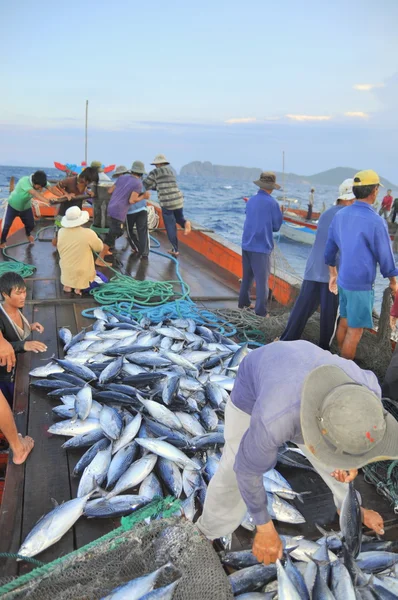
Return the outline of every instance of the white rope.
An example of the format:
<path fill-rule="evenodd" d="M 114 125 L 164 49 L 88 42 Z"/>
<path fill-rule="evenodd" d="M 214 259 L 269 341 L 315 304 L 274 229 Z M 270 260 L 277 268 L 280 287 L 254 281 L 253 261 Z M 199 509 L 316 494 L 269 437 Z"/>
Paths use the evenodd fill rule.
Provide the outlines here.
<path fill-rule="evenodd" d="M 149 205 L 147 206 L 148 222 L 148 230 L 151 231 L 158 228 L 160 220 L 160 219 L 153 206 Z"/>

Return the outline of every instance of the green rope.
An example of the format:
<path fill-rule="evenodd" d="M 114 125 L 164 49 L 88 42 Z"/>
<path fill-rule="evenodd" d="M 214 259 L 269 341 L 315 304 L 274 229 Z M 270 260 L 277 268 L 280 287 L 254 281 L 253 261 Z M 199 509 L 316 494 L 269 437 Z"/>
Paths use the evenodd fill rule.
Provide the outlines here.
<path fill-rule="evenodd" d="M 90 229 L 94 231 L 95 233 L 100 234 L 104 234 L 108 233 L 109 229 L 110 228 L 106 228 L 96 227 L 93 225 L 91 225 Z"/>
<path fill-rule="evenodd" d="M 0 276 L 7 272 L 11 271 L 19 274 L 22 278 L 27 278 L 32 276 L 36 270 L 36 267 L 33 265 L 25 263 L 9 255 L 8 252 L 10 249 L 18 247 L 29 243 L 28 241 L 25 241 L 9 245 L 1 250 L 4 257 L 8 259 L 8 260 L 0 263 Z M 35 238 L 36 241 L 39 240 L 39 237 L 42 232 L 48 229 L 53 229 L 53 226 L 48 226 L 43 228 L 42 228 L 36 233 Z"/>
<path fill-rule="evenodd" d="M 124 302 L 146 306 L 157 306 L 169 302 L 176 297 L 181 300 L 189 296 L 190 291 L 188 286 L 184 284 L 180 293 L 177 293 L 174 289 L 174 284 L 179 284 L 179 281 L 174 281 L 156 282 L 146 280 L 142 281 L 136 280 L 129 276 L 123 275 L 117 273 L 108 283 L 93 289 L 90 292 L 98 304 L 105 305 L 109 305 Z"/>
<path fill-rule="evenodd" d="M 43 567 L 46 564 L 33 558 L 27 557 L 14 553 L 2 552 L 4 553 L 0 553 L 0 558 L 10 558 L 18 560 L 23 560 L 27 562 L 29 562 L 39 567 Z"/>

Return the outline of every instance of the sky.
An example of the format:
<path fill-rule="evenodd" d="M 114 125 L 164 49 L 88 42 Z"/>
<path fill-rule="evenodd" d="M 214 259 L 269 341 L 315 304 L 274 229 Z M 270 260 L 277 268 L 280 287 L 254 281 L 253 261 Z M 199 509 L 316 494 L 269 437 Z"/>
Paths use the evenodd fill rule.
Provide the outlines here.
<path fill-rule="evenodd" d="M 89 101 L 88 160 L 128 165 L 138 158 L 148 165 L 157 153 L 164 153 L 176 169 L 193 160 L 280 170 L 285 150 L 287 171 L 308 175 L 337 166 L 375 169 L 390 180 L 398 182 L 397 148 L 398 144 L 398 0 L 337 0 L 325 3 L 318 0 L 227 0 L 202 0 L 196 3 L 179 0 L 140 2 L 133 0 L 84 0 L 55 3 L 51 0 L 7 2 L 0 2 L 0 19 L 3 24 L 0 40 L 0 164 L 53 166 L 53 161 L 79 163 L 84 159 L 84 133 L 85 101 Z"/>

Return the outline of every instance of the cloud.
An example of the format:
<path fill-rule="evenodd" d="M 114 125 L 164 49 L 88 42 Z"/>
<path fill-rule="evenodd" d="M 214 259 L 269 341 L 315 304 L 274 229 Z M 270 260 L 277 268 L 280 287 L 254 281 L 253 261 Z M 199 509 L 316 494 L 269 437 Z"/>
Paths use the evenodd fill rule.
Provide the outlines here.
<path fill-rule="evenodd" d="M 353 87 L 353 89 L 360 91 L 370 91 L 376 88 L 381 88 L 385 87 L 385 84 L 383 83 L 377 83 L 375 84 L 355 84 Z"/>
<path fill-rule="evenodd" d="M 366 113 L 361 111 L 348 111 L 350 112 L 346 112 L 343 114 L 347 117 L 357 118 L 368 119 L 369 117 L 370 116 Z"/>
<path fill-rule="evenodd" d="M 287 114 L 286 117 L 292 120 L 301 122 L 312 121 L 327 121 L 331 120 L 331 118 L 333 117 L 324 115 L 324 116 L 307 115 L 303 115 Z"/>
<path fill-rule="evenodd" d="M 258 119 L 251 117 L 245 117 L 241 118 L 231 118 L 225 121 L 225 123 L 229 124 L 233 124 L 248 123 L 254 122 Z"/>

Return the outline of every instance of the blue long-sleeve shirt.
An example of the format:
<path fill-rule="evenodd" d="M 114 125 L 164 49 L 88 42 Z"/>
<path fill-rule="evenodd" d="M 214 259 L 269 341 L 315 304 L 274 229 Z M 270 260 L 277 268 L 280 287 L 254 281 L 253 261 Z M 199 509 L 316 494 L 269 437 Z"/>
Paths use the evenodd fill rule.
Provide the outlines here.
<path fill-rule="evenodd" d="M 242 240 L 242 249 L 247 251 L 270 254 L 274 248 L 273 233 L 279 231 L 282 224 L 282 213 L 276 200 L 269 194 L 265 191 L 260 189 L 257 194 L 251 197 L 246 204 L 246 217 L 244 225 Z"/>
<path fill-rule="evenodd" d="M 327 265 L 336 266 L 336 256 L 340 250 L 340 261 L 338 275 L 338 285 L 344 289 L 354 291 L 371 290 L 375 280 L 377 263 L 379 264 L 381 273 L 384 278 L 397 276 L 398 272 L 395 263 L 387 227 L 385 220 L 378 215 L 368 203 L 357 201 L 352 205 L 347 207 L 336 214 L 329 229 L 328 239 L 325 250 L 325 261 Z"/>
<path fill-rule="evenodd" d="M 323 350 L 307 341 L 300 340 L 288 342 L 275 342 L 253 351 L 240 364 L 231 398 L 233 404 L 243 411 L 251 415 L 250 427 L 243 437 L 237 454 L 234 467 L 240 492 L 256 524 L 266 524 L 270 519 L 267 507 L 266 493 L 263 486 L 263 474 L 276 465 L 278 448 L 288 441 L 303 444 L 300 420 L 301 392 L 305 379 L 310 372 L 321 365 L 333 365 L 339 367 L 356 382 L 367 387 L 381 397 L 381 391 L 376 377 L 373 372 L 360 369 L 355 363 Z"/>
<path fill-rule="evenodd" d="M 338 205 L 334 205 L 321 215 L 318 223 L 315 241 L 307 261 L 303 280 L 320 282 L 325 283 L 329 283 L 329 269 L 325 262 L 324 254 L 328 236 L 329 227 L 336 213 L 343 209 L 345 206 Z"/>

